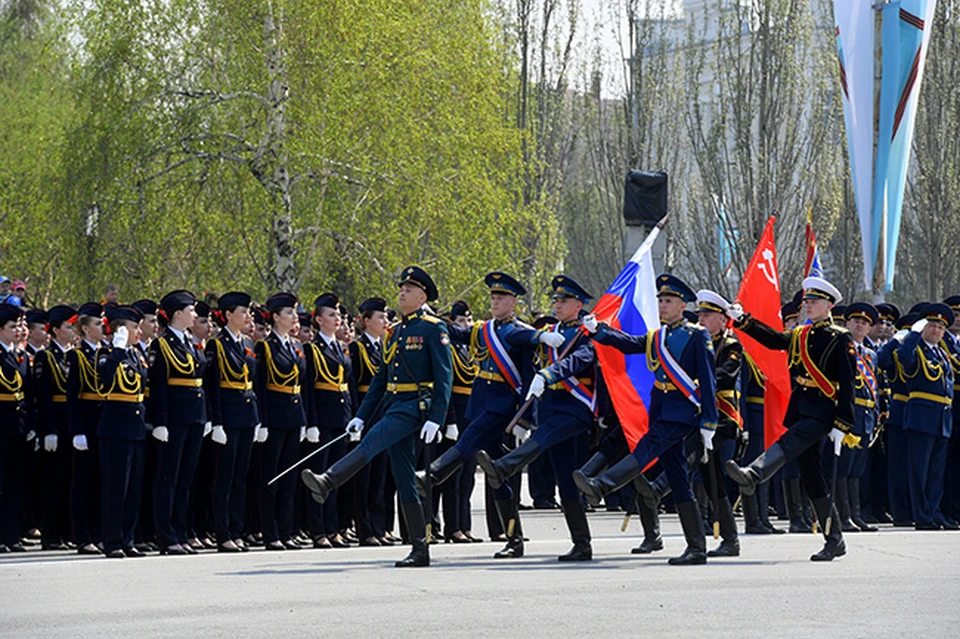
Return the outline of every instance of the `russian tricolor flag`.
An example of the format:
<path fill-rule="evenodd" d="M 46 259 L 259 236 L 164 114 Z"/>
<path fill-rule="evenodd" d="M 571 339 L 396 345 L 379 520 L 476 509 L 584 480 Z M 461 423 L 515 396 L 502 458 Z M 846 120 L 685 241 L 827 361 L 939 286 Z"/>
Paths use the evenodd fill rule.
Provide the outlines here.
<path fill-rule="evenodd" d="M 659 326 L 659 319 L 654 268 L 651 253 L 652 247 L 660 228 L 653 229 L 625 267 L 597 303 L 593 311 L 597 319 L 632 335 L 643 335 Z M 638 440 L 648 431 L 650 399 L 655 377 L 647 367 L 646 356 L 642 354 L 626 355 L 611 347 L 596 344 L 596 352 L 602 373 L 631 451 L 636 447 Z"/>

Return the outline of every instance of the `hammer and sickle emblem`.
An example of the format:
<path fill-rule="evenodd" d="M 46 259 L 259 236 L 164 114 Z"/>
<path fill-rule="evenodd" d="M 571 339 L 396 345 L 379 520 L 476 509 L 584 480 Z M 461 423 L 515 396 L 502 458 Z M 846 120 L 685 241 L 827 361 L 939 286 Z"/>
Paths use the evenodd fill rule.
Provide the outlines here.
<path fill-rule="evenodd" d="M 761 270 L 768 281 L 776 287 L 778 283 L 777 275 L 773 260 L 774 258 L 774 254 L 769 248 L 763 251 L 762 256 L 765 261 L 758 264 L 758 268 Z"/>

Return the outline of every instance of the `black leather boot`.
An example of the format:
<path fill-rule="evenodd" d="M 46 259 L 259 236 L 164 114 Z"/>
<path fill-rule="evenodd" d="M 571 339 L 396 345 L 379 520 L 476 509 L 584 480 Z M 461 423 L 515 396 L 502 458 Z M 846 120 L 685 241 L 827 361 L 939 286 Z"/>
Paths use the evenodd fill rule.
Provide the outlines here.
<path fill-rule="evenodd" d="M 862 516 L 860 488 L 860 478 L 848 478 L 847 482 L 848 486 L 848 492 L 851 514 L 851 519 L 856 526 L 863 532 L 875 532 L 879 529 L 869 524 Z"/>
<path fill-rule="evenodd" d="M 799 479 L 791 479 L 783 481 L 784 496 L 790 523 L 789 528 L 789 533 L 810 533 L 812 530 L 812 526 L 808 526 L 803 517 L 802 502 L 802 493 Z"/>
<path fill-rule="evenodd" d="M 631 554 L 649 554 L 653 552 L 662 550 L 664 546 L 660 531 L 660 526 L 659 517 L 656 509 L 651 509 L 642 499 L 638 504 L 640 521 L 644 532 L 644 539 L 639 545 L 631 550 Z"/>
<path fill-rule="evenodd" d="M 847 478 L 838 478 L 837 483 L 837 493 L 834 500 L 837 507 L 840 518 L 842 532 L 860 532 L 860 530 L 853 522 L 850 518 L 851 511 Z"/>
<path fill-rule="evenodd" d="M 801 489 L 801 509 L 806 530 L 811 531 L 813 530 L 814 519 L 815 513 L 812 504 L 812 502 L 806 489 L 798 479 Z"/>
<path fill-rule="evenodd" d="M 726 462 L 725 467 L 729 477 L 739 484 L 743 493 L 749 495 L 755 492 L 757 485 L 768 480 L 787 462 L 783 449 L 778 443 L 774 443 L 746 468 L 741 467 L 732 459 Z"/>
<path fill-rule="evenodd" d="M 590 531 L 584 508 L 580 498 L 572 500 L 562 500 L 561 504 L 565 519 L 574 545 L 572 549 L 567 553 L 558 557 L 558 561 L 592 561 L 592 551 Z"/>
<path fill-rule="evenodd" d="M 823 549 L 810 557 L 811 561 L 830 561 L 845 554 L 846 550 L 842 534 L 839 515 L 836 506 L 831 507 L 831 502 L 829 498 L 823 497 L 813 501 L 813 506 L 817 513 L 818 521 L 822 523 L 824 537 L 826 542 Z M 831 521 L 828 532 L 826 523 L 829 518 Z"/>
<path fill-rule="evenodd" d="M 755 494 L 757 499 L 758 517 L 762 525 L 772 534 L 786 534 L 785 530 L 777 528 L 770 523 L 769 518 L 769 505 L 770 483 L 759 485 Z"/>
<path fill-rule="evenodd" d="M 499 499 L 494 502 L 500 518 L 504 532 L 507 538 L 507 542 L 504 548 L 494 554 L 494 559 L 510 559 L 524 557 L 524 544 L 522 530 L 519 517 L 516 499 Z"/>
<path fill-rule="evenodd" d="M 587 477 L 594 477 L 602 472 L 607 468 L 609 461 L 605 455 L 597 451 L 579 470 Z"/>
<path fill-rule="evenodd" d="M 592 506 L 597 507 L 606 495 L 619 489 L 637 477 L 642 469 L 636 459 L 631 455 L 627 455 L 625 458 L 595 478 L 589 478 L 578 470 L 573 473 L 573 478 L 576 485 Z"/>
<path fill-rule="evenodd" d="M 463 459 L 459 450 L 455 447 L 451 447 L 429 465 L 432 487 L 435 489 L 460 469 L 463 463 Z M 422 498 L 426 496 L 426 490 L 425 475 L 426 471 L 416 471 L 416 483 L 418 492 Z"/>
<path fill-rule="evenodd" d="M 687 546 L 681 556 L 668 559 L 669 565 L 701 565 L 707 563 L 706 545 L 704 531 L 699 507 L 696 500 L 677 503 L 677 509 Z"/>
<path fill-rule="evenodd" d="M 705 486 L 703 482 L 696 482 L 692 484 L 693 493 L 699 507 L 703 524 L 703 528 L 706 534 L 712 533 L 712 520 L 710 516 L 710 505 Z"/>
<path fill-rule="evenodd" d="M 707 553 L 709 557 L 736 557 L 740 555 L 740 546 L 737 531 L 737 527 L 736 522 L 730 502 L 726 495 L 718 497 L 719 502 L 716 506 L 720 527 L 720 535 L 722 540 L 720 544 L 716 549 L 712 550 Z"/>
<path fill-rule="evenodd" d="M 314 501 L 322 504 L 336 488 L 342 485 L 363 468 L 366 463 L 359 449 L 354 449 L 324 472 L 319 475 L 305 468 L 301 473 L 301 479 L 309 490 Z"/>
<path fill-rule="evenodd" d="M 663 498 L 670 494 L 671 490 L 665 473 L 661 472 L 653 481 L 648 480 L 646 476 L 641 473 L 633 480 L 633 484 L 634 488 L 641 497 L 647 507 L 655 511 L 659 509 L 659 505 Z"/>
<path fill-rule="evenodd" d="M 486 475 L 487 482 L 494 489 L 498 489 L 511 477 L 518 472 L 525 466 L 539 457 L 541 453 L 538 443 L 531 437 L 519 447 L 514 449 L 494 462 L 485 450 L 480 450 L 477 455 L 477 462 Z"/>
<path fill-rule="evenodd" d="M 745 495 L 741 493 L 741 501 L 743 508 L 743 515 L 745 527 L 744 534 L 753 534 L 762 535 L 771 534 L 771 531 L 760 521 L 757 494 Z"/>
<path fill-rule="evenodd" d="M 395 567 L 426 567 L 430 565 L 429 549 L 426 537 L 426 527 L 424 513 L 420 503 L 406 503 L 400 505 L 407 524 L 407 530 L 413 547 L 407 557 L 395 563 Z"/>

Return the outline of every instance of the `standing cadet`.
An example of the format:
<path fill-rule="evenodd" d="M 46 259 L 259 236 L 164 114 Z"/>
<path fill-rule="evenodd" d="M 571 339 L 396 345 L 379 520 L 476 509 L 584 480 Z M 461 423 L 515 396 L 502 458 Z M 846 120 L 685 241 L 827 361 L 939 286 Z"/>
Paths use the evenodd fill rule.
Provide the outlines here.
<path fill-rule="evenodd" d="M 954 323 L 954 314 L 950 307 L 941 303 L 933 303 L 920 310 L 920 319 L 915 322 L 907 335 L 894 336 L 900 343 L 896 352 L 904 374 L 907 378 L 903 425 L 907 446 L 910 501 L 916 530 L 941 530 L 945 522 L 940 507 L 943 491 L 948 445 L 953 426 L 952 407 L 954 388 L 953 370 L 947 354 L 940 346 L 945 330 Z"/>
<path fill-rule="evenodd" d="M 359 445 L 320 476 L 305 468 L 301 475 L 316 501 L 323 503 L 332 492 L 354 475 L 378 453 L 389 449 L 391 467 L 412 546 L 411 554 L 396 563 L 397 568 L 429 566 L 429 554 L 425 515 L 420 503 L 415 476 L 416 432 L 427 444 L 437 439 L 446 414 L 452 381 L 452 368 L 448 334 L 444 322 L 425 313 L 424 304 L 437 298 L 437 288 L 430 276 L 420 267 L 410 266 L 403 270 L 397 306 L 402 318 L 400 325 L 395 328 L 385 348 L 383 362 L 356 416 L 348 422 L 347 430 L 354 440 L 359 439 L 365 425 L 383 403 L 384 415 L 369 431 Z"/>
<path fill-rule="evenodd" d="M 4 303 L 0 305 L 0 553 L 25 551 L 21 541 L 25 470 L 24 465 L 28 438 L 33 426 L 29 408 L 27 386 L 31 379 L 27 356 L 16 347 L 18 327 L 23 312 L 21 307 Z"/>
<path fill-rule="evenodd" d="M 301 431 L 306 425 L 306 412 L 301 393 L 301 387 L 306 371 L 301 344 L 291 337 L 298 331 L 299 319 L 296 310 L 299 301 L 293 294 L 282 292 L 269 297 L 265 305 L 270 314 L 271 330 L 266 338 L 257 342 L 255 348 L 257 362 L 255 384 L 260 410 L 259 442 L 263 443 L 260 490 L 261 498 L 261 524 L 265 550 L 300 550 L 300 545 L 294 541 L 293 521 L 296 477 L 291 473 L 271 485 L 266 485 L 273 477 L 296 462 L 299 457 Z"/>
<path fill-rule="evenodd" d="M 894 527 L 914 527 L 908 480 L 908 457 L 904 426 L 904 410 L 907 397 L 907 380 L 897 352 L 902 337 L 906 335 L 906 330 L 921 318 L 915 313 L 907 313 L 896 320 L 894 326 L 900 336 L 896 339 L 891 338 L 878 353 L 877 362 L 889 384 L 891 392 L 889 406 L 889 412 L 885 425 L 885 431 L 887 438 L 887 464 L 888 498 Z"/>
<path fill-rule="evenodd" d="M 340 436 L 353 414 L 353 402 L 349 380 L 352 374 L 349 353 L 346 346 L 336 337 L 342 321 L 338 297 L 332 293 L 324 293 L 315 299 L 313 317 L 317 332 L 316 339 L 305 346 L 306 367 L 307 427 L 306 436 L 308 453 Z M 342 494 L 339 490 L 332 491 L 324 503 L 319 503 L 308 497 L 307 511 L 310 534 L 315 548 L 345 548 L 350 545 L 339 535 L 338 498 L 349 499 L 353 491 L 345 489 Z M 341 459 L 346 451 L 346 440 L 340 439 L 309 460 L 308 467 L 319 472 Z M 369 540 L 364 545 L 380 545 Z"/>
<path fill-rule="evenodd" d="M 514 313 L 518 297 L 527 293 L 521 283 L 506 273 L 490 272 L 484 280 L 490 291 L 490 311 L 493 319 L 474 324 L 470 329 L 457 326 L 450 326 L 453 342 L 468 345 L 479 369 L 468 403 L 466 417 L 471 421 L 460 435 L 456 444 L 432 463 L 428 471 L 435 486 L 442 484 L 482 449 L 490 455 L 499 455 L 505 429 L 520 407 L 523 389 L 530 373 L 530 350 L 542 342 L 554 347 L 562 346 L 566 338 L 559 332 L 537 331 L 519 322 Z M 495 554 L 494 558 L 518 558 L 524 555 L 523 537 L 518 514 L 518 498 L 509 482 L 495 488 L 494 502 L 507 538 L 506 546 Z M 529 436 L 529 429 L 520 420 L 512 431 L 518 446 Z M 424 487 L 422 480 L 418 478 L 421 492 Z"/>
<path fill-rule="evenodd" d="M 64 542 L 70 540 L 69 499 L 69 488 L 70 448 L 66 441 L 60 442 L 60 435 L 65 433 L 69 418 L 67 410 L 67 354 L 72 348 L 76 338 L 71 322 L 76 320 L 76 311 L 69 306 L 59 305 L 49 310 L 49 331 L 52 339 L 49 347 L 35 359 L 38 436 L 43 438 L 43 453 L 41 465 L 44 479 L 45 519 L 43 528 L 42 546 L 43 550 L 63 550 L 67 548 Z"/>
<path fill-rule="evenodd" d="M 825 481 L 820 458 L 820 442 L 824 436 L 830 437 L 836 456 L 844 443 L 855 445 L 858 440 L 852 435 L 854 415 L 855 348 L 848 332 L 834 325 L 830 313 L 835 303 L 841 301 L 841 293 L 823 278 L 809 277 L 803 281 L 803 303 L 805 315 L 811 323 L 794 329 L 788 333 L 777 331 L 735 308 L 730 311 L 735 317 L 735 326 L 769 349 L 786 350 L 793 384 L 784 424 L 788 430 L 746 469 L 732 461 L 727 463 L 728 474 L 749 494 L 759 484 L 770 479 L 788 459 L 796 459 L 800 469 L 801 479 L 812 499 L 819 520 L 824 525 L 825 547 L 810 558 L 814 561 L 829 561 L 846 553 L 836 508 Z"/>
<path fill-rule="evenodd" d="M 353 478 L 353 501 L 356 514 L 357 535 L 361 545 L 393 545 L 394 541 L 387 537 L 387 532 L 393 525 L 392 493 L 389 498 L 386 494 L 387 475 L 389 471 L 388 452 L 381 452 Z M 352 380 L 355 402 L 354 411 L 362 404 L 371 383 L 381 365 L 384 335 L 387 329 L 386 300 L 374 297 L 365 300 L 359 305 L 361 335 L 349 345 L 352 365 Z M 372 417 L 371 421 L 379 421 L 379 414 Z M 389 504 L 390 522 L 386 522 Z"/>
<path fill-rule="evenodd" d="M 188 331 L 196 319 L 195 298 L 189 291 L 178 290 L 167 294 L 160 301 L 160 315 L 167 322 L 166 330 L 151 344 L 149 359 L 150 413 L 153 424 L 152 437 L 159 442 L 155 496 L 155 520 L 160 553 L 171 555 L 197 554 L 188 543 L 188 513 L 191 487 L 198 462 L 206 417 L 206 401 L 203 385 L 205 359 L 202 352 L 197 350 Z"/>
<path fill-rule="evenodd" d="M 960 458 L 960 393 L 957 384 L 957 379 L 960 375 L 960 308 L 960 296 L 952 296 L 943 301 L 954 312 L 954 321 L 948 328 L 944 335 L 942 346 L 949 356 L 954 377 L 953 426 L 948 446 L 947 461 L 947 471 L 945 476 L 944 495 L 941 504 L 944 529 L 953 530 L 960 528 Z"/>
<path fill-rule="evenodd" d="M 141 492 L 144 481 L 144 443 L 146 436 L 143 401 L 147 368 L 146 363 L 136 346 L 140 338 L 140 322 L 143 315 L 134 307 L 117 306 L 108 311 L 107 318 L 113 335 L 112 346 L 100 350 L 97 369 L 104 401 L 98 430 L 101 483 L 104 555 L 109 558 L 141 557 L 146 555 L 134 546 L 134 534 L 141 504 Z"/>
<path fill-rule="evenodd" d="M 507 480 L 546 451 L 551 451 L 550 458 L 558 485 L 562 508 L 573 545 L 569 552 L 558 557 L 559 561 L 592 561 L 591 537 L 583 502 L 573 481 L 573 472 L 588 452 L 580 449 L 581 435 L 589 432 L 594 420 L 595 396 L 595 352 L 588 339 L 580 343 L 562 360 L 558 357 L 565 344 L 577 342 L 581 333 L 580 310 L 593 297 L 571 278 L 565 275 L 557 275 L 552 282 L 555 315 L 559 321 L 554 327 L 552 334 L 564 336 L 564 343 L 548 347 L 540 360 L 549 364 L 537 372 L 530 384 L 527 398 L 539 397 L 538 424 L 532 435 L 521 431 L 517 438 L 521 445 L 494 462 L 485 450 L 478 451 L 477 460 L 491 486 L 496 489 L 506 484 Z"/>
<path fill-rule="evenodd" d="M 212 424 L 208 417 L 203 428 L 199 455 L 194 479 L 191 487 L 188 520 L 188 543 L 192 549 L 215 548 L 216 545 L 212 539 L 214 528 L 212 513 L 213 489 L 215 465 L 215 445 L 210 438 L 212 431 Z M 196 316 L 192 325 L 188 330 L 195 351 L 205 357 L 206 342 L 213 328 L 210 305 L 205 300 L 197 300 L 195 306 Z M 209 398 L 207 397 L 207 413 L 209 413 Z"/>
<path fill-rule="evenodd" d="M 850 332 L 856 351 L 856 367 L 854 422 L 853 434 L 861 438 L 863 445 L 858 448 L 842 450 L 840 458 L 832 460 L 839 464 L 837 476 L 837 493 L 836 498 L 844 532 L 875 532 L 878 530 L 862 519 L 860 480 L 866 469 L 869 443 L 872 439 L 877 422 L 878 385 L 877 380 L 877 357 L 875 351 L 866 345 L 867 335 L 872 327 L 879 322 L 878 309 L 867 303 L 857 302 L 846 307 L 846 327 Z"/>
<path fill-rule="evenodd" d="M 891 383 L 880 363 L 880 352 L 893 335 L 893 326 L 900 316 L 900 310 L 894 305 L 886 303 L 876 304 L 879 320 L 869 334 L 870 346 L 876 353 L 878 395 L 877 400 L 878 417 L 875 431 L 874 440 L 867 450 L 867 467 L 861 482 L 861 497 L 863 501 L 863 520 L 869 524 L 893 523 L 889 514 L 888 483 L 888 436 L 886 425 L 889 414 L 892 397 Z"/>
<path fill-rule="evenodd" d="M 77 332 L 80 339 L 78 346 L 67 352 L 67 406 L 69 418 L 68 434 L 72 437 L 71 514 L 73 538 L 79 554 L 101 554 L 98 546 L 100 526 L 98 452 L 97 432 L 102 406 L 96 367 L 98 353 L 103 335 L 102 308 L 99 303 L 85 303 L 78 309 Z"/>
<path fill-rule="evenodd" d="M 651 398 L 649 431 L 640 439 L 633 453 L 592 480 L 577 470 L 573 479 L 589 501 L 596 505 L 605 495 L 622 487 L 639 475 L 648 464 L 658 457 L 671 486 L 687 545 L 682 555 L 668 560 L 671 565 L 699 565 L 707 562 L 704 530 L 699 508 L 691 487 L 684 445 L 685 438 L 698 429 L 705 447 L 712 451 L 712 441 L 717 424 L 717 407 L 715 393 L 715 366 L 710 337 L 705 330 L 686 321 L 683 314 L 686 304 L 695 299 L 694 293 L 684 282 L 672 275 L 662 274 L 656 278 L 660 328 L 643 336 L 631 336 L 604 324 L 599 326 L 591 315 L 583 324 L 597 343 L 612 346 L 625 353 L 647 353 L 647 366 L 657 375 Z"/>
<path fill-rule="evenodd" d="M 141 508 L 137 526 L 137 548 L 143 552 L 159 550 L 156 541 L 156 526 L 154 518 L 154 485 L 157 469 L 160 442 L 149 435 L 144 442 L 144 486 L 141 492 Z M 130 305 L 139 311 L 143 318 L 140 324 L 140 337 L 135 346 L 145 360 L 149 362 L 150 345 L 159 333 L 158 305 L 154 300 L 143 298 Z M 144 393 L 145 421 L 148 434 L 152 431 L 153 423 L 150 408 L 149 377 L 144 377 L 145 387 Z"/>
<path fill-rule="evenodd" d="M 256 365 L 250 340 L 242 334 L 250 319 L 250 296 L 242 292 L 229 292 L 220 297 L 217 304 L 223 326 L 217 337 L 208 341 L 206 350 L 207 368 L 205 382 L 211 413 L 209 417 L 214 425 L 211 438 L 215 445 L 215 470 L 213 501 L 213 516 L 218 552 L 239 552 L 249 550 L 242 539 L 245 515 L 247 478 L 255 428 L 259 422 L 258 402 L 252 387 Z"/>

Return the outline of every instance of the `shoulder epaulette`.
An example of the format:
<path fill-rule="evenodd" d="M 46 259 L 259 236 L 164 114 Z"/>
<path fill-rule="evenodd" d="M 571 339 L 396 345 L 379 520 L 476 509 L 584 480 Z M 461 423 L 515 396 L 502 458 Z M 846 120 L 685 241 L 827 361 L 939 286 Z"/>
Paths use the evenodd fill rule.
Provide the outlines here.
<path fill-rule="evenodd" d="M 446 324 L 442 319 L 431 315 L 425 314 L 420 318 L 423 320 L 429 322 L 433 324 Z"/>

